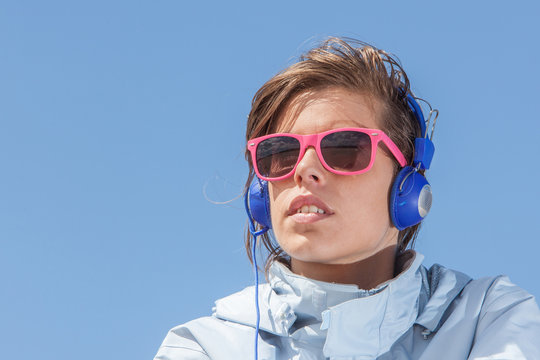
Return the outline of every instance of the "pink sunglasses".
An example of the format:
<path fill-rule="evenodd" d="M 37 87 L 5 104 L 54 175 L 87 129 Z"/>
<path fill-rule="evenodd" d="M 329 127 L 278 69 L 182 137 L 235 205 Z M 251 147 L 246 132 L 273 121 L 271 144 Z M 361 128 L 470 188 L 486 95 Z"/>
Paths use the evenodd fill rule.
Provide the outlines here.
<path fill-rule="evenodd" d="M 308 135 L 300 135 L 285 133 L 272 134 L 252 139 L 248 141 L 247 147 L 251 154 L 253 166 L 258 177 L 267 181 L 276 181 L 286 179 L 294 173 L 299 162 L 309 146 L 314 147 L 321 163 L 330 172 L 341 175 L 353 175 L 365 173 L 370 170 L 374 162 L 378 143 L 382 141 L 387 147 L 402 167 L 406 165 L 406 161 L 402 153 L 391 139 L 383 132 L 377 129 L 355 128 L 340 128 L 316 134 Z"/>

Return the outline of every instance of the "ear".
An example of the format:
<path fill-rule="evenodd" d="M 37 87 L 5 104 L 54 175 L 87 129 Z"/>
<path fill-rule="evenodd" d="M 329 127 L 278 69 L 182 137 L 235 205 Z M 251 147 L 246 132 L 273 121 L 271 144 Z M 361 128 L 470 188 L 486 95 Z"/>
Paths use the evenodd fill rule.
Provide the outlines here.
<path fill-rule="evenodd" d="M 270 212 L 270 205 L 267 180 L 265 181 L 255 177 L 250 186 L 246 195 L 248 198 L 248 216 L 261 225 L 266 228 L 271 229 L 272 227 Z"/>
<path fill-rule="evenodd" d="M 430 209 L 432 201 L 432 196 L 431 187 L 425 177 L 414 168 L 410 166 L 406 166 L 399 172 L 394 181 L 391 192 L 390 199 L 390 214 L 395 227 L 401 230 L 419 223 L 426 217 Z"/>

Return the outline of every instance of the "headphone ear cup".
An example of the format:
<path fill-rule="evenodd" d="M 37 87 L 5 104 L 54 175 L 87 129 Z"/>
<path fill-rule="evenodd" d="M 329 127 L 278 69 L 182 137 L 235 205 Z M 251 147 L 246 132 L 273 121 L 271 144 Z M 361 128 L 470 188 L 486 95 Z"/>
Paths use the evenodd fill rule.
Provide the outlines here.
<path fill-rule="evenodd" d="M 423 220 L 430 210 L 432 201 L 432 196 L 431 187 L 425 177 L 410 166 L 406 166 L 397 175 L 392 187 L 390 198 L 390 214 L 395 227 L 401 230 L 419 223 Z"/>
<path fill-rule="evenodd" d="M 262 180 L 255 178 L 252 182 L 250 186 L 247 194 L 249 203 L 249 214 L 252 218 L 255 221 L 264 227 L 271 229 L 272 227 L 271 219 L 270 214 L 270 207 L 268 189 L 268 185 L 267 181 Z"/>

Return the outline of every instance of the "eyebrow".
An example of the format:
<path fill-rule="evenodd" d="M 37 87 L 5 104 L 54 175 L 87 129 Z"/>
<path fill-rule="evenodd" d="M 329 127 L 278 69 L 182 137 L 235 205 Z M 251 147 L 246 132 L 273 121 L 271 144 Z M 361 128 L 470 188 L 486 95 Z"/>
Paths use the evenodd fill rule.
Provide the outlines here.
<path fill-rule="evenodd" d="M 353 126 L 349 125 L 351 124 L 341 123 L 341 121 L 339 121 L 334 124 L 333 128 L 341 128 L 350 127 L 363 128 L 367 128 L 369 129 L 372 128 L 367 126 L 363 123 L 359 123 L 355 121 L 355 122 Z"/>

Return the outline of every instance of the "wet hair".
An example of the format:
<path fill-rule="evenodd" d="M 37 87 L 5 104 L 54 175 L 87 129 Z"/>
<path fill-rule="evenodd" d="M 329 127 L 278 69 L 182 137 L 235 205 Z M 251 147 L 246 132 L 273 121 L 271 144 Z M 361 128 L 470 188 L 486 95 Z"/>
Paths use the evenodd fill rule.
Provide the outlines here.
<path fill-rule="evenodd" d="M 246 140 L 276 132 L 283 114 L 294 99 L 305 93 L 332 88 L 340 88 L 369 97 L 380 104 L 380 112 L 378 116 L 381 129 L 394 141 L 411 165 L 414 154 L 414 138 L 421 136 L 420 126 L 409 107 L 406 98 L 408 93 L 412 95 L 408 78 L 399 61 L 395 56 L 368 44 L 354 39 L 330 37 L 317 46 L 300 56 L 299 60 L 271 78 L 254 95 L 246 129 Z M 266 271 L 275 260 L 290 264 L 290 259 L 273 237 L 266 233 L 258 238 L 269 253 L 265 263 Z M 408 246 L 412 247 L 419 231 L 420 223 L 398 232 L 398 251 L 404 251 Z M 246 192 L 255 175 L 249 151 L 245 155 L 249 165 L 249 174 L 245 187 Z M 252 262 L 251 250 L 253 237 L 247 230 L 245 243 L 248 256 Z M 400 166 L 394 158 L 395 165 L 395 176 L 399 172 Z M 388 151 L 381 142 L 381 150 Z"/>

